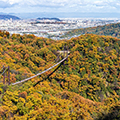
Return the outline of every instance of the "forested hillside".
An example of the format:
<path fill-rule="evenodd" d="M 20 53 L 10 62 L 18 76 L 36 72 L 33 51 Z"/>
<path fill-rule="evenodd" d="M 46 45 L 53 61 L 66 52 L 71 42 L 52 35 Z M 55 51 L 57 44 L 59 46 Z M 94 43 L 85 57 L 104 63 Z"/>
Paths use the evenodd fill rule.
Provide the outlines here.
<path fill-rule="evenodd" d="M 116 23 L 114 24 L 110 24 L 102 26 L 93 27 L 85 28 L 77 29 L 70 31 L 66 33 L 64 34 L 66 35 L 60 36 L 64 38 L 65 37 L 71 37 L 75 35 L 87 34 L 91 34 L 92 33 L 93 34 L 102 35 L 115 37 L 120 38 L 120 23 Z"/>
<path fill-rule="evenodd" d="M 33 35 L 23 35 L 15 34 L 11 35 L 7 32 L 0 31 L 0 70 L 3 66 L 10 66 L 10 82 L 12 83 L 16 82 L 33 75 L 48 68 L 52 64 L 56 63 L 55 59 L 59 56 L 58 50 L 63 50 L 63 46 L 68 46 L 70 53 L 68 60 L 55 71 L 52 75 L 48 77 L 56 68 L 54 68 L 50 71 L 40 76 L 21 84 L 15 85 L 7 85 L 8 79 L 6 76 L 6 86 L 3 82 L 3 76 L 0 76 L 0 120 L 7 120 L 9 119 L 14 120 L 29 120 L 27 119 L 36 120 L 93 120 L 99 120 L 110 119 L 112 120 L 120 118 L 120 58 L 120 39 L 111 37 L 101 36 L 90 34 L 82 35 L 78 37 L 65 41 L 55 41 L 50 39 L 37 37 Z M 61 59 L 65 57 L 62 54 L 60 58 Z"/>

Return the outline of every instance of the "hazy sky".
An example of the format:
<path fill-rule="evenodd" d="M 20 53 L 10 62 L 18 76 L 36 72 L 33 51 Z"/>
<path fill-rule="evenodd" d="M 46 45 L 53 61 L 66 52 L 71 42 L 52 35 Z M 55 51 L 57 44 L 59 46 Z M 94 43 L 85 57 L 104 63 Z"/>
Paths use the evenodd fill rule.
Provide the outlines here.
<path fill-rule="evenodd" d="M 120 0 L 0 0 L 0 12 L 4 12 L 8 13 L 12 12 L 16 13 L 25 12 L 120 12 Z"/>

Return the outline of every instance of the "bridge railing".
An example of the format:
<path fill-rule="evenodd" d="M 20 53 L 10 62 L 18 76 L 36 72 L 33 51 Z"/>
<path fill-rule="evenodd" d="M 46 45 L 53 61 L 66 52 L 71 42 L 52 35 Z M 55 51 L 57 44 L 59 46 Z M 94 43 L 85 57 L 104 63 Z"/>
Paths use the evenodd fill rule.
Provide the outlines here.
<path fill-rule="evenodd" d="M 54 65 L 47 69 L 35 75 L 23 80 L 13 83 L 11 84 L 14 85 L 15 85 L 29 80 L 41 75 L 55 67 L 66 60 L 67 59 L 69 55 L 66 56 L 66 57 Z"/>
<path fill-rule="evenodd" d="M 45 69 L 40 69 L 39 73 L 37 70 L 36 72 L 38 73 L 26 73 L 10 69 L 9 65 L 8 67 L 4 67 L 3 65 L 3 67 L 0 71 L 0 82 L 3 82 L 3 84 L 7 84 L 10 85 L 10 84 L 10 82 L 14 82 L 14 83 L 11 84 L 11 85 L 15 85 L 29 80 L 43 74 L 48 71 L 55 67 L 66 60 L 67 60 L 67 59 L 69 55 L 70 51 L 69 52 L 67 48 L 66 50 L 64 46 L 64 50 L 60 51 L 57 52 L 57 58 L 53 61 L 51 61 L 53 62 L 47 65 L 46 63 L 46 66 L 40 68 L 44 68 Z M 15 83 L 16 79 L 18 82 L 16 82 Z M 61 59 L 63 60 L 60 60 Z"/>

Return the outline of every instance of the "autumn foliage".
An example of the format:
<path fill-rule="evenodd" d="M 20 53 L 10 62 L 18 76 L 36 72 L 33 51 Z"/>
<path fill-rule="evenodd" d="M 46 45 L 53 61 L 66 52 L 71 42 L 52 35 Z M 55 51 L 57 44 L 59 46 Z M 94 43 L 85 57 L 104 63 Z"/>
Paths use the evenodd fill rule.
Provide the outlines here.
<path fill-rule="evenodd" d="M 33 119 L 34 120 L 90 120 L 95 119 L 95 120 L 108 118 L 107 117 L 116 110 L 116 114 L 115 119 L 120 117 L 119 107 L 120 105 L 119 98 L 120 100 L 120 39 L 115 38 L 106 36 L 100 36 L 92 34 L 81 35 L 81 36 L 68 40 L 56 41 L 47 38 L 37 37 L 33 35 L 21 35 L 17 34 L 9 35 L 9 33 L 4 31 L 0 31 L 0 69 L 2 69 L 2 66 L 10 66 L 10 82 L 13 83 L 36 74 L 48 68 L 57 62 L 55 60 L 59 55 L 58 50 L 63 50 L 63 46 L 68 46 L 70 53 L 68 60 L 57 70 L 50 76 L 48 77 L 49 74 L 53 72 L 56 68 L 40 76 L 18 85 L 13 86 L 11 85 L 7 85 L 8 79 L 6 76 L 5 81 L 5 86 L 3 83 L 3 76 L 0 77 L 1 82 L 0 85 L 0 119 L 23 120 Z M 65 56 L 61 55 L 59 59 L 61 59 Z"/>
<path fill-rule="evenodd" d="M 109 24 L 101 26 L 94 27 L 84 28 L 76 29 L 69 31 L 66 33 L 64 34 L 66 35 L 61 36 L 62 38 L 66 37 L 70 37 L 75 35 L 90 34 L 102 35 L 115 37 L 120 38 L 120 23 L 112 23 L 114 24 Z"/>

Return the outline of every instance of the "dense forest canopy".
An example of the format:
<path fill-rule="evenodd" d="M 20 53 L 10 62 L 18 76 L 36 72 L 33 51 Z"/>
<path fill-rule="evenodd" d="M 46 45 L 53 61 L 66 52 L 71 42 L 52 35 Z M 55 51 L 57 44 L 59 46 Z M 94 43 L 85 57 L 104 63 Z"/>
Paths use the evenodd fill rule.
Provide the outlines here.
<path fill-rule="evenodd" d="M 8 80 L 7 76 L 5 79 L 6 84 L 3 84 L 3 76 L 0 76 L 0 119 L 6 119 L 23 120 L 32 119 L 37 120 L 41 119 L 46 120 L 92 120 L 92 119 L 96 120 L 109 119 L 116 119 L 120 118 L 120 58 L 120 39 L 107 36 L 102 36 L 91 34 L 87 34 L 68 40 L 55 41 L 51 39 L 39 37 L 32 35 L 22 35 L 16 34 L 10 35 L 9 32 L 4 31 L 0 31 L 0 70 L 3 66 L 10 66 L 10 82 L 13 83 L 36 74 L 39 72 L 44 70 L 55 63 L 55 60 L 59 54 L 57 51 L 59 50 L 63 50 L 63 46 L 67 46 L 70 52 L 70 55 L 67 61 L 56 70 L 52 75 L 48 77 L 56 68 L 40 76 L 30 80 L 22 84 L 17 85 L 13 86 L 11 85 L 7 85 Z M 61 60 L 64 56 L 62 54 L 60 58 Z"/>

